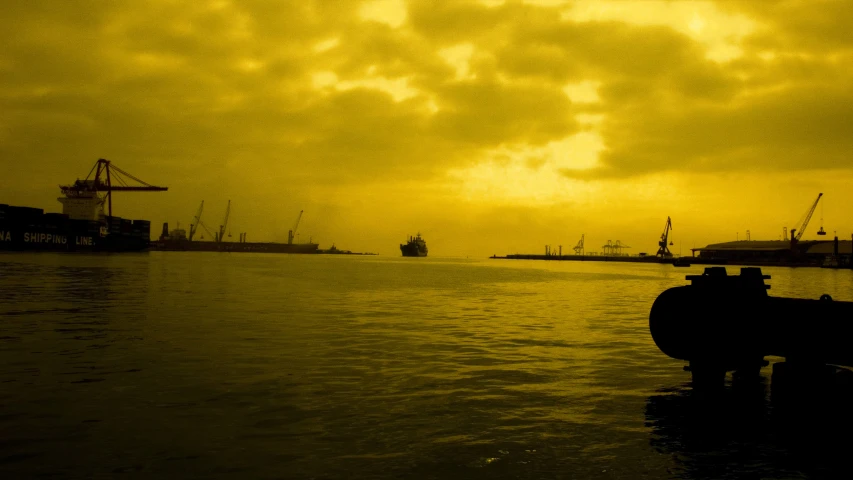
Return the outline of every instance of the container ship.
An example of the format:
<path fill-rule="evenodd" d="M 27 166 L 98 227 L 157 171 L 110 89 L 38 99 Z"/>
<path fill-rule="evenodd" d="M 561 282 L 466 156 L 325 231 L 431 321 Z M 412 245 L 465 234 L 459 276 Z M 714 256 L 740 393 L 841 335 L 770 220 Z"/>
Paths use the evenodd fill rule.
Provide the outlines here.
<path fill-rule="evenodd" d="M 72 185 L 60 187 L 63 196 L 57 199 L 63 206 L 63 213 L 45 213 L 43 209 L 30 207 L 0 204 L 0 251 L 113 252 L 126 252 L 147 250 L 150 245 L 150 222 L 146 220 L 131 220 L 112 215 L 111 191 L 165 191 L 167 187 L 156 187 L 143 182 L 112 165 L 109 160 L 99 159 L 85 180 L 78 180 Z M 143 184 L 139 186 L 129 186 L 124 176 Z M 116 185 L 111 184 L 114 179 L 122 183 Z M 106 204 L 108 215 L 103 211 Z"/>
<path fill-rule="evenodd" d="M 415 236 L 409 236 L 408 240 L 406 244 L 400 244 L 400 247 L 403 257 L 426 257 L 428 253 L 428 249 L 424 240 L 419 233 Z"/>
<path fill-rule="evenodd" d="M 230 200 L 226 210 L 225 219 L 217 231 L 212 231 L 201 221 L 204 205 L 203 201 L 190 226 L 189 232 L 180 228 L 169 230 L 168 222 L 163 224 L 162 232 L 158 240 L 152 244 L 152 249 L 162 251 L 191 251 L 214 252 L 240 252 L 310 254 L 319 253 L 318 244 L 310 242 L 306 243 L 294 243 L 295 234 L 302 216 L 301 210 L 293 228 L 288 231 L 288 243 L 264 242 L 247 242 L 247 233 L 239 233 L 237 242 L 228 241 L 224 239 L 232 236 L 229 233 L 226 238 L 226 231 L 230 215 Z M 199 235 L 202 240 L 195 239 L 200 227 L 209 234 L 212 241 L 203 240 L 203 234 Z"/>

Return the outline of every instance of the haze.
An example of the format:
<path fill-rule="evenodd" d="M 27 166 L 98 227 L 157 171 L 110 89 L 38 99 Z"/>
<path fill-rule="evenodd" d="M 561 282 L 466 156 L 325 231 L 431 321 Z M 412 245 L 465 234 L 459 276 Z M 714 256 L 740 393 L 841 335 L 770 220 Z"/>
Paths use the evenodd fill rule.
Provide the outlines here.
<path fill-rule="evenodd" d="M 800 218 L 821 191 L 824 195 L 804 238 L 813 238 L 820 225 L 846 239 L 853 231 L 848 208 L 853 202 L 853 33 L 853 1 L 722 1 L 718 2 L 618 1 L 195 1 L 154 0 L 145 2 L 6 1 L 0 29 L 0 202 L 59 211 L 57 186 L 85 176 L 97 158 L 105 158 L 151 184 L 169 186 L 168 193 L 116 193 L 113 208 L 118 216 L 151 220 L 155 235 L 163 222 L 188 224 L 203 199 L 207 224 L 219 225 L 228 200 L 232 200 L 231 233 L 247 232 L 249 241 L 283 241 L 301 209 L 300 241 L 396 256 L 407 235 L 422 232 L 433 256 L 485 256 L 510 253 L 543 253 L 545 243 L 569 249 L 585 233 L 588 252 L 612 239 L 632 246 L 631 253 L 654 252 L 668 215 L 673 221 L 674 252 L 738 238 L 777 239 Z"/>

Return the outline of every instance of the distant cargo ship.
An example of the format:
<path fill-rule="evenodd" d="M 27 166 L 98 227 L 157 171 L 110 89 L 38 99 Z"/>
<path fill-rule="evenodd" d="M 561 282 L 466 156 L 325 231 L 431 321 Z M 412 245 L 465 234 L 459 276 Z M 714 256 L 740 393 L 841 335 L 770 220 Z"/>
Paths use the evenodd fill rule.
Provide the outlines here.
<path fill-rule="evenodd" d="M 154 250 L 167 251 L 191 251 L 277 253 L 308 254 L 318 253 L 318 244 L 310 242 L 306 243 L 295 243 L 296 232 L 303 213 L 301 210 L 294 226 L 288 233 L 288 243 L 262 242 L 246 242 L 247 233 L 238 233 L 238 242 L 225 241 L 231 206 L 229 201 L 224 221 L 217 231 L 211 232 L 201 220 L 204 204 L 202 203 L 190 227 L 189 235 L 185 229 L 176 228 L 170 231 L 168 227 L 168 223 L 164 223 L 161 235 L 158 241 L 153 244 Z M 200 226 L 213 237 L 213 241 L 199 241 L 194 238 Z"/>
<path fill-rule="evenodd" d="M 409 236 L 407 243 L 399 245 L 403 256 L 406 257 L 426 257 L 428 253 L 428 249 L 425 242 L 419 233 L 415 236 Z"/>
<path fill-rule="evenodd" d="M 63 213 L 45 213 L 43 209 L 38 208 L 0 204 L 0 251 L 51 251 L 66 252 L 71 251 L 96 252 L 100 251 L 119 252 L 146 250 L 150 245 L 150 222 L 146 220 L 133 220 L 112 216 L 112 191 L 165 191 L 167 187 L 157 187 L 144 183 L 114 166 L 107 160 L 99 159 L 85 180 L 76 180 L 74 184 L 60 187 L 64 196 L 57 199 L 63 206 Z M 130 186 L 124 177 L 128 177 L 143 186 Z M 112 186 L 111 179 L 118 179 L 120 184 Z M 105 204 L 109 207 L 107 216 L 104 211 Z M 94 179 L 89 179 L 95 171 Z"/>
<path fill-rule="evenodd" d="M 286 243 L 264 242 L 247 242 L 245 234 L 240 234 L 238 242 L 221 241 L 217 238 L 212 241 L 189 240 L 185 230 L 179 229 L 168 230 L 168 224 L 164 224 L 161 236 L 152 246 L 152 250 L 169 251 L 190 251 L 275 253 L 311 254 L 318 253 L 318 243 Z"/>

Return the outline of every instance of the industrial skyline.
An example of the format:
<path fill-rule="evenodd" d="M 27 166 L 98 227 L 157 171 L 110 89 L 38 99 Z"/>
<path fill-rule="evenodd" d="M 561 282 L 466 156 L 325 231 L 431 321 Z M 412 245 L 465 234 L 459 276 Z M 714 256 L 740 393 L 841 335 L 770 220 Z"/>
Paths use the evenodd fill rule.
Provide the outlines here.
<path fill-rule="evenodd" d="M 118 216 L 189 226 L 202 200 L 214 226 L 229 208 L 232 229 L 257 241 L 286 241 L 300 212 L 299 234 L 329 248 L 333 243 L 354 250 L 399 256 L 399 243 L 412 232 L 423 232 L 434 256 L 541 252 L 546 244 L 568 251 L 584 236 L 587 251 L 618 239 L 635 253 L 657 251 L 663 223 L 671 217 L 670 252 L 688 254 L 690 248 L 739 239 L 777 240 L 798 221 L 820 191 L 824 194 L 803 239 L 850 238 L 853 226 L 846 207 L 853 202 L 853 122 L 853 38 L 847 32 L 853 5 L 844 1 L 720 2 L 506 0 L 432 1 L 169 2 L 156 0 L 144 3 L 10 2 L 0 23 L 4 49 L 0 56 L 0 202 L 60 211 L 58 187 L 86 177 L 89 166 L 101 157 L 168 191 L 154 195 L 126 192 L 111 199 Z M 829 235 L 815 236 L 821 226 Z"/>

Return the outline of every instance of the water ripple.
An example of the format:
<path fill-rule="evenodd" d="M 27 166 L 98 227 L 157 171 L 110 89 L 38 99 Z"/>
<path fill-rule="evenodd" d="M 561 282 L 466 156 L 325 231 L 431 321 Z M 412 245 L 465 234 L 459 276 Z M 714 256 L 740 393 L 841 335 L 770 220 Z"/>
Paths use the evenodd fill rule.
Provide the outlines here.
<path fill-rule="evenodd" d="M 821 434 L 804 423 L 797 434 L 820 436 L 813 446 L 788 433 L 790 418 L 805 415 L 773 402 L 766 385 L 749 395 L 729 393 L 710 404 L 692 395 L 680 363 L 661 355 L 648 336 L 648 311 L 658 292 L 683 282 L 684 271 L 661 265 L 444 259 L 338 258 L 314 256 L 153 253 L 138 255 L 20 255 L 0 257 L 0 470 L 3 478 L 50 476 L 69 478 L 136 476 L 163 478 L 658 478 L 831 477 L 842 470 L 843 445 L 825 440 L 833 432 L 845 436 L 852 423 L 839 407 L 819 414 Z M 849 301 L 853 284 L 850 273 L 801 269 L 773 269 L 773 292 L 815 298 L 824 293 Z"/>

